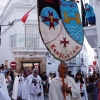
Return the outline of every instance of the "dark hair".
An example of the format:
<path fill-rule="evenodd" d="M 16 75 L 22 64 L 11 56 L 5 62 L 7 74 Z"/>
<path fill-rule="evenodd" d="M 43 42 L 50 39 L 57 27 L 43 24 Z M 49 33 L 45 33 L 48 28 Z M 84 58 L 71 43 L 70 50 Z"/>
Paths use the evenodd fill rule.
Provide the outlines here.
<path fill-rule="evenodd" d="M 77 76 L 81 76 L 80 81 L 81 84 L 84 84 L 84 82 L 82 78 L 82 74 L 79 72 L 76 74 L 75 81 L 77 84 L 79 82 L 79 78 L 78 80 Z"/>
<path fill-rule="evenodd" d="M 91 84 L 94 80 L 94 79 L 91 75 L 89 78 L 89 82 L 91 82 Z"/>
<path fill-rule="evenodd" d="M 43 72 L 43 74 L 46 74 L 46 72 Z"/>
<path fill-rule="evenodd" d="M 6 78 L 8 74 L 9 76 L 10 71 L 7 71 L 6 75 L 5 76 Z"/>

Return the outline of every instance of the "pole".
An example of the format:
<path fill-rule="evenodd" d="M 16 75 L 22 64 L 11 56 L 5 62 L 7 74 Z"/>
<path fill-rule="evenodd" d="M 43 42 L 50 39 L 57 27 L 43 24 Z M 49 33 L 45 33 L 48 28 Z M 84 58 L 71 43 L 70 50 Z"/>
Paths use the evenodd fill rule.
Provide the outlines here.
<path fill-rule="evenodd" d="M 63 67 L 64 65 L 63 64 L 64 62 L 62 60 L 61 64 L 61 68 L 62 76 L 62 85 L 65 85 L 64 78 L 64 72 Z M 63 92 L 64 100 L 66 100 L 66 92 Z"/>

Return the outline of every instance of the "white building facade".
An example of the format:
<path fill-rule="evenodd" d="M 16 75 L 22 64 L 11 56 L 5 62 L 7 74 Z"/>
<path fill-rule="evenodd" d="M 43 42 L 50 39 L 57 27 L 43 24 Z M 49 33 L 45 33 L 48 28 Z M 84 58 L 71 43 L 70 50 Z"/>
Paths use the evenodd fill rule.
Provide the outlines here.
<path fill-rule="evenodd" d="M 0 64 L 6 64 L 9 66 L 12 61 L 15 61 L 17 64 L 17 68 L 20 69 L 24 68 L 25 67 L 32 67 L 38 64 L 40 72 L 46 71 L 47 73 L 48 74 L 49 74 L 51 70 L 52 72 L 55 71 L 57 72 L 57 67 L 60 62 L 55 59 L 45 55 L 49 53 L 45 47 L 43 43 L 39 34 L 38 25 L 37 13 L 37 9 L 36 4 L 37 6 L 37 1 L 35 0 L 9 0 L 0 18 L 1 31 L 1 35 L 0 37 L 1 41 L 0 48 Z M 69 68 L 69 72 L 71 75 L 75 75 L 77 71 L 80 71 L 86 74 L 88 65 L 88 60 L 89 58 L 87 54 L 87 49 L 85 45 L 85 43 L 80 53 L 74 58 L 69 61 L 67 61 Z M 21 21 L 21 19 L 26 12 L 33 8 L 33 7 L 35 8 L 31 11 L 25 24 Z"/>
<path fill-rule="evenodd" d="M 98 68 L 99 70 L 99 75 L 100 73 L 100 15 L 99 11 L 100 7 L 100 0 L 89 0 L 90 2 L 90 4 L 93 8 L 95 13 L 96 21 L 96 25 L 91 26 L 87 27 L 84 27 L 85 37 L 86 35 L 87 40 L 93 49 L 94 49 L 96 53 L 95 56 L 96 54 L 95 59 L 97 62 L 95 70 L 96 68 L 96 72 Z"/>
<path fill-rule="evenodd" d="M 85 44 L 83 44 L 83 48 L 82 49 L 78 55 L 72 59 L 68 61 L 66 61 L 66 62 L 68 66 L 68 71 L 69 75 L 74 76 L 75 76 L 78 71 L 79 73 L 79 71 L 85 75 L 89 72 L 88 71 L 89 59 L 90 59 L 88 55 L 87 56 L 87 52 L 88 54 L 87 49 Z M 47 57 L 47 62 L 46 63 L 47 67 L 46 70 L 48 75 L 52 70 L 52 73 L 56 72 L 57 74 L 58 72 L 58 65 L 60 62 L 52 57 Z"/>

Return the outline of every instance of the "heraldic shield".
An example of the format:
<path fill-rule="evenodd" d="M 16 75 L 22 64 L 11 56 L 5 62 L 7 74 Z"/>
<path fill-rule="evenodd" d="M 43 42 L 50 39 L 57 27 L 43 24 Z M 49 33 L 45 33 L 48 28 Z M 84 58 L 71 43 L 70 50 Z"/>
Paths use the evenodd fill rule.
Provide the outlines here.
<path fill-rule="evenodd" d="M 43 42 L 52 55 L 57 59 L 61 61 L 65 61 L 70 59 L 74 57 L 79 53 L 82 48 L 84 37 L 83 28 L 81 22 L 79 13 L 77 4 L 74 2 L 62 0 L 37 0 L 38 10 L 38 15 L 39 29 L 41 37 L 43 41 Z"/>

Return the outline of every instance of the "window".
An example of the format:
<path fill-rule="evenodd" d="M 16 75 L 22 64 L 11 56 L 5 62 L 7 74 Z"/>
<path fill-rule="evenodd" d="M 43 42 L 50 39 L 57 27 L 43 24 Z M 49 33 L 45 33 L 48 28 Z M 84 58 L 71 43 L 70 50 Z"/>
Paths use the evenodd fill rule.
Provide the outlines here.
<path fill-rule="evenodd" d="M 31 47 L 29 46 L 36 48 L 42 47 L 41 46 L 41 41 L 42 43 L 41 38 L 40 36 L 39 33 L 38 25 L 32 24 L 26 24 L 25 27 L 25 47 Z M 43 46 L 44 46 L 44 45 L 43 44 Z"/>
<path fill-rule="evenodd" d="M 83 55 L 82 53 L 82 57 L 83 59 Z"/>
<path fill-rule="evenodd" d="M 26 25 L 25 28 L 25 34 L 38 34 L 39 32 L 38 25 Z"/>
<path fill-rule="evenodd" d="M 36 47 L 35 48 L 39 46 L 40 44 L 39 45 L 40 38 L 41 37 L 37 36 L 37 33 L 39 36 L 39 32 L 38 25 L 32 24 L 26 24 L 25 27 L 25 45 L 26 47 L 30 47 L 31 44 L 32 47 Z M 34 35 L 33 36 L 33 34 L 34 34 Z"/>
<path fill-rule="evenodd" d="M 83 66 L 84 62 L 84 59 L 82 57 L 81 59 L 81 63 Z"/>
<path fill-rule="evenodd" d="M 80 58 L 80 52 L 79 54 L 79 60 Z"/>

